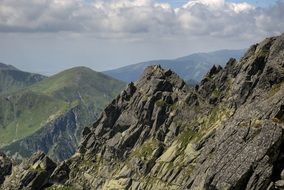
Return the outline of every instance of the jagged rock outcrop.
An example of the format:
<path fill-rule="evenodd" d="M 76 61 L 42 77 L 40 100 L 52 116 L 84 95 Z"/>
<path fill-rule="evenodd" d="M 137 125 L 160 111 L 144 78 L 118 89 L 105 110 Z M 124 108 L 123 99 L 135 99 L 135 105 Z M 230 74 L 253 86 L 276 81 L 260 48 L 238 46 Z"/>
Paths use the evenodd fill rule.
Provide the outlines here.
<path fill-rule="evenodd" d="M 108 106 L 97 121 L 90 130 L 90 132 L 84 135 L 85 139 L 80 148 L 81 152 L 96 154 L 100 153 L 103 158 L 110 161 L 114 156 L 122 160 L 128 156 L 130 150 L 135 146 L 142 145 L 148 137 L 153 137 L 160 141 L 164 141 L 169 130 L 168 129 L 172 119 L 171 106 L 174 106 L 185 94 L 186 90 L 186 86 L 183 80 L 169 70 L 165 71 L 158 66 L 156 66 L 147 68 L 143 77 L 136 84 L 130 83 L 126 89 Z"/>
<path fill-rule="evenodd" d="M 57 166 L 53 161 L 42 152 L 36 152 L 30 159 L 25 161 L 21 164 L 19 166 L 15 166 L 11 175 L 7 178 L 6 178 L 5 182 L 2 187 L 3 189 L 8 190 L 18 190 L 22 189 L 33 190 L 38 190 L 43 189 L 49 186 L 50 186 L 50 177 Z"/>
<path fill-rule="evenodd" d="M 169 189 L 259 189 L 284 189 L 284 136 L 283 132 L 284 112 L 284 34 L 280 36 L 269 38 L 258 44 L 252 46 L 240 61 L 230 59 L 225 67 L 215 66 L 211 69 L 199 85 L 194 88 L 188 87 L 183 80 L 170 70 L 165 70 L 158 66 L 151 66 L 147 68 L 139 81 L 132 83 L 115 99 L 109 104 L 95 123 L 83 131 L 83 140 L 76 154 L 71 158 L 58 165 L 47 178 L 51 189 Z"/>

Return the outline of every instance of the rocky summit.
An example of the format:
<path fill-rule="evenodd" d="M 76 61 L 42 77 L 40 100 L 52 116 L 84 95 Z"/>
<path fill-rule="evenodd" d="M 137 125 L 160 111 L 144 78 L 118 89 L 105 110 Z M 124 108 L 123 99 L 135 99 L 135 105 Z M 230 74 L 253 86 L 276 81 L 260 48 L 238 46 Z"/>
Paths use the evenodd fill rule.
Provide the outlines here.
<path fill-rule="evenodd" d="M 75 155 L 62 163 L 56 164 L 42 153 L 36 153 L 30 160 L 14 167 L 11 176 L 6 171 L 3 189 L 110 189 L 190 189 L 194 190 L 207 189 L 228 189 L 232 190 L 255 189 L 284 189 L 284 139 L 283 135 L 284 107 L 284 35 L 268 38 L 250 48 L 240 61 L 233 59 L 229 60 L 225 67 L 214 66 L 196 87 L 188 87 L 183 80 L 172 71 L 163 69 L 159 66 L 151 66 L 146 69 L 141 79 L 134 83 L 130 83 L 105 109 L 97 121 L 91 126 L 83 129 L 83 140 Z"/>

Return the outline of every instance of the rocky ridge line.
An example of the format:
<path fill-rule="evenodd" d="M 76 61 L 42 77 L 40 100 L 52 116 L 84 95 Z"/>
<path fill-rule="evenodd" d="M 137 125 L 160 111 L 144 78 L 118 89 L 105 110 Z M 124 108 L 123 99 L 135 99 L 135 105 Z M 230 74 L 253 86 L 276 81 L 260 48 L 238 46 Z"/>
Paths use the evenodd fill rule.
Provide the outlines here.
<path fill-rule="evenodd" d="M 104 111 L 94 124 L 83 131 L 83 141 L 77 153 L 71 158 L 63 162 L 50 172 L 47 177 L 47 181 L 42 187 L 48 186 L 52 189 L 157 189 L 279 189 L 284 187 L 283 163 L 284 153 L 283 123 L 284 119 L 284 34 L 277 37 L 267 38 L 262 42 L 252 46 L 240 61 L 231 59 L 224 68 L 215 66 L 211 69 L 199 85 L 194 88 L 188 87 L 176 74 L 169 70 L 165 70 L 158 66 L 148 67 L 139 81 L 130 84 Z M 21 178 L 11 175 L 4 184 Z"/>

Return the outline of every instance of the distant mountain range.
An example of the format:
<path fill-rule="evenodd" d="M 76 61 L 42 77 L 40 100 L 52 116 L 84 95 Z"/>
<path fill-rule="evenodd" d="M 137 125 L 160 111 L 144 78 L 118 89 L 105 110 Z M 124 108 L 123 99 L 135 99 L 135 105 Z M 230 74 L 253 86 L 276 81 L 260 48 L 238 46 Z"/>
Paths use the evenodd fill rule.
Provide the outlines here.
<path fill-rule="evenodd" d="M 174 71 L 186 81 L 190 83 L 195 83 L 199 82 L 202 78 L 208 71 L 213 65 L 219 65 L 224 66 L 230 58 L 234 58 L 238 59 L 245 53 L 245 49 L 238 50 L 222 50 L 206 53 L 197 53 L 182 57 L 172 60 L 156 60 L 134 64 L 116 69 L 103 72 L 103 73 L 120 80 L 127 82 L 135 81 L 138 80 L 141 75 L 146 67 L 152 65 L 160 65 L 164 68 L 170 69 Z"/>
<path fill-rule="evenodd" d="M 86 126 L 95 121 L 101 111 L 109 101 L 115 97 L 126 84 L 103 74 L 84 67 L 78 67 L 67 70 L 48 78 L 44 76 L 21 71 L 11 66 L 1 64 L 0 73 L 0 84 L 2 91 L 0 95 L 0 147 L 9 155 L 17 159 L 29 156 L 38 150 L 42 150 L 56 160 L 62 160 L 67 158 L 73 154 L 80 140 L 82 129 Z"/>
<path fill-rule="evenodd" d="M 8 93 L 14 91 L 15 91 L 33 84 L 42 80 L 46 78 L 45 76 L 39 74 L 35 74 L 22 71 L 10 65 L 6 65 L 2 63 L 0 63 L 0 94 Z"/>

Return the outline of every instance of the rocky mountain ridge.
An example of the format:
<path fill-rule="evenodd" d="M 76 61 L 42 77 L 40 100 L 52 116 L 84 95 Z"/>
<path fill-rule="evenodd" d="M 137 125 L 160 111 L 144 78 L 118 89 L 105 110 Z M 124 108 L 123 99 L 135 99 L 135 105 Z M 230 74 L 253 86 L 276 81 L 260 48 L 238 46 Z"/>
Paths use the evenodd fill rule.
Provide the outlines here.
<path fill-rule="evenodd" d="M 83 140 L 76 154 L 56 167 L 43 167 L 46 161 L 35 162 L 33 157 L 26 168 L 24 164 L 13 168 L 12 175 L 8 175 L 2 187 L 7 190 L 23 185 L 32 190 L 36 183 L 37 188 L 58 189 L 194 189 L 283 189 L 284 185 L 283 165 L 284 151 L 283 125 L 284 119 L 284 35 L 268 38 L 250 48 L 240 61 L 231 58 L 224 68 L 215 65 L 195 88 L 188 87 L 182 79 L 170 70 L 163 69 L 159 66 L 151 66 L 146 69 L 141 79 L 134 83 L 130 83 L 127 88 L 123 91 L 108 105 L 99 118 L 93 125 L 84 129 L 83 134 Z M 41 158 L 46 156 L 39 153 L 35 157 Z M 21 176 L 13 175 L 20 170 Z M 28 181 L 26 176 L 31 176 Z"/>

